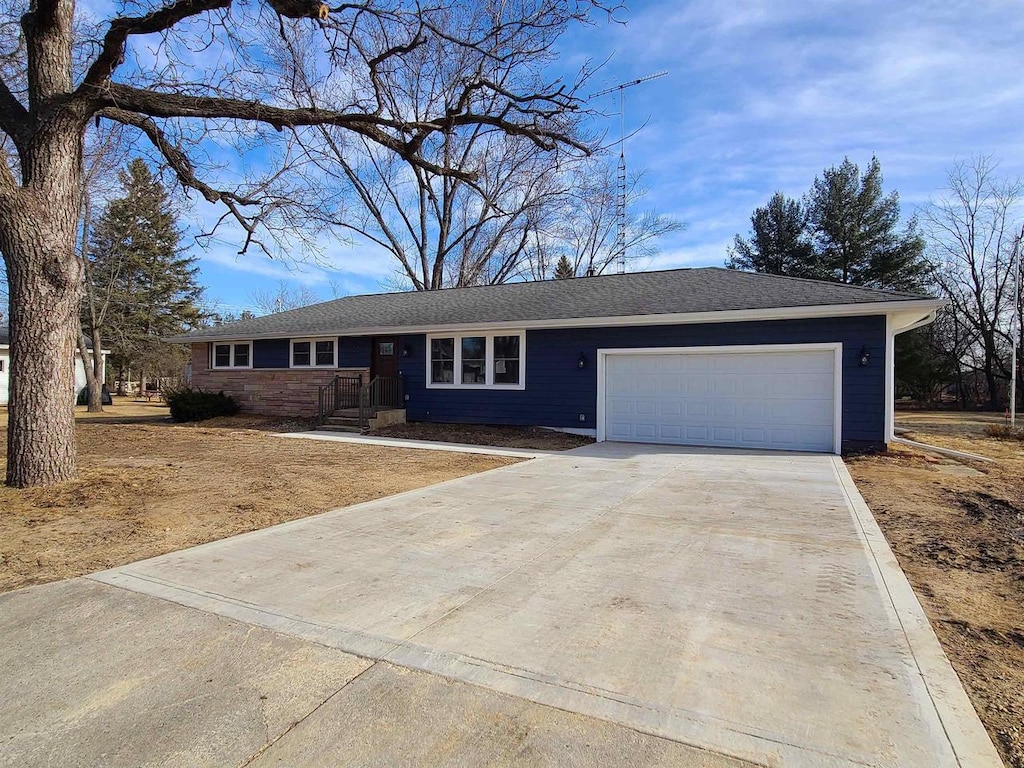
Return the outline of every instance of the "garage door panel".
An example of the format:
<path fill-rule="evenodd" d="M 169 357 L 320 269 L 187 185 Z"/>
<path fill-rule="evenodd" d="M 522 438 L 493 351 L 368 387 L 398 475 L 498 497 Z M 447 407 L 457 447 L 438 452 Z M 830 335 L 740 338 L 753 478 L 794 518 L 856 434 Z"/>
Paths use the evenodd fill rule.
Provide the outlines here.
<path fill-rule="evenodd" d="M 684 431 L 686 439 L 690 441 L 705 442 L 709 439 L 709 435 L 708 428 L 703 426 L 687 426 Z"/>
<path fill-rule="evenodd" d="M 683 376 L 684 393 L 688 395 L 704 395 L 708 393 L 708 380 L 706 375 L 697 376 L 689 375 Z"/>
<path fill-rule="evenodd" d="M 738 437 L 736 428 L 715 426 L 711 428 L 711 439 L 715 444 L 726 445 L 734 445 L 740 442 Z"/>
<path fill-rule="evenodd" d="M 667 441 L 671 442 L 682 439 L 683 435 L 681 426 L 675 425 L 664 425 L 659 428 L 659 437 Z"/>
<path fill-rule="evenodd" d="M 679 398 L 659 403 L 659 415 L 666 417 L 678 417 L 682 416 L 683 404 Z"/>
<path fill-rule="evenodd" d="M 634 434 L 637 438 L 650 440 L 657 437 L 657 428 L 655 424 L 651 423 L 636 423 L 634 429 Z"/>
<path fill-rule="evenodd" d="M 784 414 L 775 414 L 772 404 L 761 401 L 748 401 L 742 403 L 739 416 L 747 422 L 759 422 L 771 417 L 780 418 L 785 418 Z"/>
<path fill-rule="evenodd" d="M 662 377 L 660 385 L 660 393 L 664 395 L 676 395 L 684 394 L 686 389 L 684 380 L 678 375 L 667 377 Z"/>
<path fill-rule="evenodd" d="M 654 416 L 656 413 L 658 402 L 657 400 L 637 400 L 633 410 L 635 416 L 641 418 Z"/>
<path fill-rule="evenodd" d="M 698 402 L 686 401 L 683 405 L 686 417 L 692 418 L 705 417 L 708 413 L 708 403 L 704 402 Z"/>
<path fill-rule="evenodd" d="M 741 431 L 741 439 L 744 443 L 755 444 L 765 444 L 767 441 L 767 434 L 765 428 L 743 428 Z"/>
<path fill-rule="evenodd" d="M 830 428 L 833 415 L 833 402 L 817 400 L 800 402 L 788 401 L 777 401 L 767 404 L 768 417 L 772 423 L 783 423 L 802 424 L 810 426 L 819 426 L 825 424 Z"/>
<path fill-rule="evenodd" d="M 830 349 L 730 353 L 635 353 L 607 356 L 605 368 L 605 434 L 608 439 L 702 445 L 833 451 L 834 429 L 834 352 Z"/>
<path fill-rule="evenodd" d="M 713 404 L 711 417 L 717 421 L 726 420 L 733 421 L 739 418 L 737 403 L 728 401 L 716 401 Z"/>
<path fill-rule="evenodd" d="M 633 405 L 632 401 L 622 398 L 609 398 L 607 407 L 609 417 L 628 417 L 633 415 Z"/>
<path fill-rule="evenodd" d="M 795 374 L 772 377 L 765 377 L 765 381 L 770 383 L 766 388 L 770 394 L 785 396 L 797 395 L 804 398 L 821 399 L 832 399 L 831 395 L 833 379 L 832 374 L 808 373 L 799 373 Z"/>

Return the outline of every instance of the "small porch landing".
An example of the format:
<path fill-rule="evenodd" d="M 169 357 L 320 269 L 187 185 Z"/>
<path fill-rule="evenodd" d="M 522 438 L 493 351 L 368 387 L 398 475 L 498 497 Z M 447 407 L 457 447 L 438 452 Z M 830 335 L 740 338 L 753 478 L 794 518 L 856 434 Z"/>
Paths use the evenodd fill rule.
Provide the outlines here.
<path fill-rule="evenodd" d="M 406 423 L 406 410 L 402 408 L 382 408 L 371 410 L 367 417 L 367 422 L 365 426 L 361 426 L 360 415 L 360 409 L 355 407 L 337 409 L 330 415 L 325 417 L 324 422 L 316 427 L 317 431 L 359 433 L 368 430 L 373 430 L 392 425 Z"/>
<path fill-rule="evenodd" d="M 406 413 L 403 381 L 400 376 L 392 377 L 375 376 L 369 383 L 363 384 L 362 379 L 336 375 L 330 382 L 318 388 L 316 429 L 329 431 L 360 432 L 404 422 Z"/>

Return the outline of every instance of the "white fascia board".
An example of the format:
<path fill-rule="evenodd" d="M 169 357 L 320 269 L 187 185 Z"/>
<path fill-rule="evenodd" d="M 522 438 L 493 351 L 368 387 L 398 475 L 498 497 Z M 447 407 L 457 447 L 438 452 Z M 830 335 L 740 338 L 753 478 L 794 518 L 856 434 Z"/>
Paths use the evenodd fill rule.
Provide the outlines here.
<path fill-rule="evenodd" d="M 467 323 L 422 326 L 372 327 L 317 331 L 316 336 L 352 336 L 434 334 L 449 332 L 523 330 L 716 323 L 885 315 L 896 313 L 910 313 L 917 317 L 935 311 L 946 303 L 935 299 L 833 305 L 823 305 L 745 310 L 731 310 L 694 313 L 669 313 L 625 316 L 505 321 L 501 322 Z M 241 336 L 237 332 L 229 335 L 177 336 L 163 338 L 165 342 L 186 344 L 245 339 L 291 338 L 287 330 Z M 296 337 L 310 335 L 306 332 L 296 333 Z"/>
<path fill-rule="evenodd" d="M 914 312 L 897 312 L 890 315 L 892 319 L 892 333 L 895 335 L 901 334 L 932 323 L 936 318 L 938 309 L 935 309 L 923 315 L 920 311 Z"/>

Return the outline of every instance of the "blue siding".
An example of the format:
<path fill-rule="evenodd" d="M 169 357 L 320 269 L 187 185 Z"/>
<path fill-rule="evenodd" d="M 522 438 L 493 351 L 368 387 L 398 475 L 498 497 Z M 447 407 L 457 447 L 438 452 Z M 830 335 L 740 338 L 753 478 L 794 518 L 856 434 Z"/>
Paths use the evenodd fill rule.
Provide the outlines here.
<path fill-rule="evenodd" d="M 663 326 L 539 330 L 526 332 L 526 390 L 427 389 L 425 385 L 425 335 L 403 336 L 399 344 L 409 344 L 411 355 L 400 360 L 410 420 L 589 428 L 596 428 L 596 353 L 598 348 L 613 348 L 843 342 L 843 444 L 883 443 L 884 436 L 884 374 L 885 320 L 884 316 Z M 872 356 L 869 366 L 859 366 L 859 352 L 865 346 Z M 580 371 L 576 363 L 581 352 L 587 357 L 586 367 Z"/>
<path fill-rule="evenodd" d="M 290 368 L 290 338 L 257 340 L 253 341 L 253 368 Z M 372 348 L 372 337 L 338 337 L 338 368 L 369 368 Z"/>
<path fill-rule="evenodd" d="M 283 339 L 262 339 L 253 341 L 253 368 L 289 368 L 290 340 L 285 338 Z"/>
<path fill-rule="evenodd" d="M 340 368 L 367 368 L 371 366 L 372 337 L 338 337 L 338 363 Z"/>

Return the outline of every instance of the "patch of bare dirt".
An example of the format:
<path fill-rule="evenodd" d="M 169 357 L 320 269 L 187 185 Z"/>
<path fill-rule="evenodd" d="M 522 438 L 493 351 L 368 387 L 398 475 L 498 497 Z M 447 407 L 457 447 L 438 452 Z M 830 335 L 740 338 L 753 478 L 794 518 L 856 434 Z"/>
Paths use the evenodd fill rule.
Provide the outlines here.
<path fill-rule="evenodd" d="M 941 471 L 953 461 L 898 447 L 886 454 L 848 458 L 850 470 L 921 601 L 944 648 L 1008 767 L 1024 768 L 1024 568 L 1024 455 L 1019 442 L 1000 440 L 985 435 L 985 427 L 994 420 L 988 414 L 910 414 L 897 419 L 911 439 L 994 458 L 996 463 L 972 463 L 975 473 L 960 475 Z"/>
<path fill-rule="evenodd" d="M 249 416 L 190 425 L 164 423 L 118 424 L 102 418 L 78 422 L 80 479 L 50 487 L 22 490 L 0 487 L 0 591 L 81 575 L 267 526 L 513 463 L 514 459 L 474 455 L 280 438 L 270 434 L 267 420 L 259 420 L 257 430 Z M 0 429 L 0 472 L 4 470 L 6 437 Z"/>
<path fill-rule="evenodd" d="M 445 424 L 416 422 L 391 426 L 370 432 L 376 436 L 503 447 L 542 450 L 568 450 L 595 442 L 592 438 L 535 427 L 474 425 L 470 424 Z"/>

